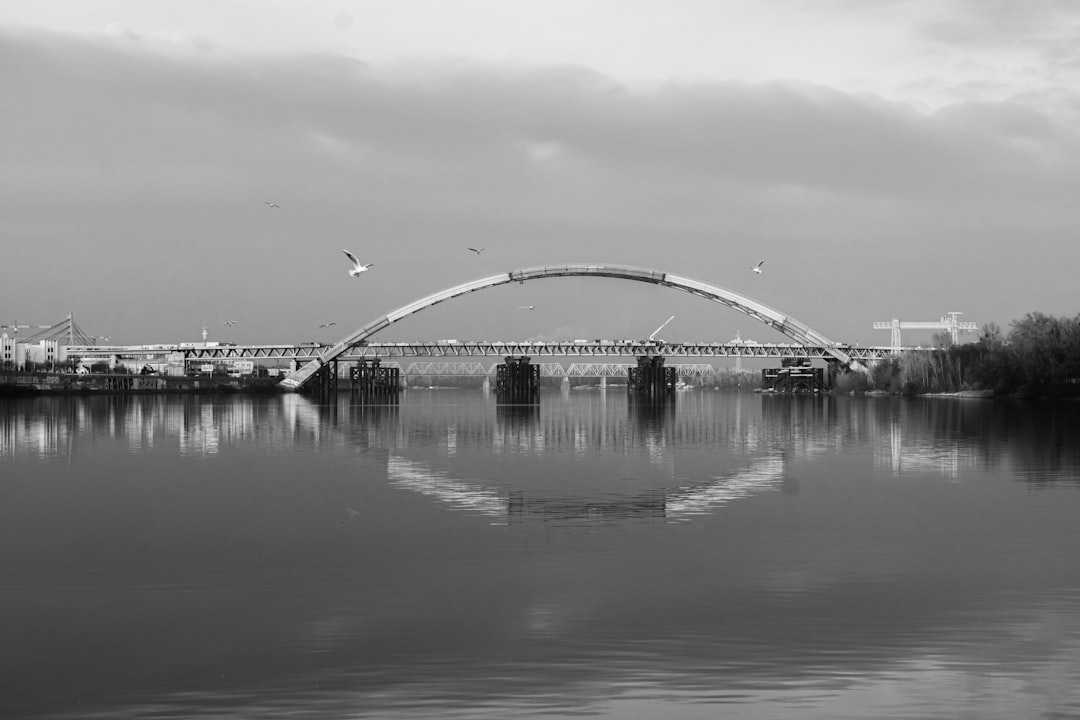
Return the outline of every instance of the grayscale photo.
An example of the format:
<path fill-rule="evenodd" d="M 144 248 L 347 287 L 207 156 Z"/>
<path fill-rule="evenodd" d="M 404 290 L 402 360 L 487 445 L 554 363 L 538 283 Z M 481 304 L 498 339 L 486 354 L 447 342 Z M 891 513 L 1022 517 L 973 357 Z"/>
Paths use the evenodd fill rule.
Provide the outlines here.
<path fill-rule="evenodd" d="M 0 0 L 0 718 L 15 720 L 572 720 L 1080 719 L 1080 2 L 1047 0 Z"/>

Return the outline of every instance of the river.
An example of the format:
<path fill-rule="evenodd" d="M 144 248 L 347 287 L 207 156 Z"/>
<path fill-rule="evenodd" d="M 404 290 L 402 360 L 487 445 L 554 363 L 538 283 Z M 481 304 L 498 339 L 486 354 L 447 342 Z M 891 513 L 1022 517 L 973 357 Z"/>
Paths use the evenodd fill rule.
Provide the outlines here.
<path fill-rule="evenodd" d="M 0 717 L 8 718 L 780 718 L 1080 718 L 1080 403 L 884 397 L 788 397 L 696 390 L 659 405 L 632 401 L 623 390 L 546 391 L 538 406 L 502 406 L 480 390 L 408 390 L 395 404 L 317 403 L 303 396 L 81 396 L 0 400 Z"/>

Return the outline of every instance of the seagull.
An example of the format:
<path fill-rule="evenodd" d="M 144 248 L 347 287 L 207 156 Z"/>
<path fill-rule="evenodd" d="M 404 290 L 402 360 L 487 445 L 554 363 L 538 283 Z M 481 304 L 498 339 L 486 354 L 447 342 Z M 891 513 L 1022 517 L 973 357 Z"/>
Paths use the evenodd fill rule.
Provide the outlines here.
<path fill-rule="evenodd" d="M 533 305 L 522 306 L 518 306 L 518 309 L 533 310 L 535 309 L 540 305 L 536 304 L 531 304 Z"/>
<path fill-rule="evenodd" d="M 348 272 L 351 277 L 359 277 L 360 274 L 368 270 L 374 263 L 365 264 L 361 264 L 357 258 L 350 251 L 343 249 L 343 251 L 346 255 L 354 264 L 354 268 Z"/>
<path fill-rule="evenodd" d="M 330 322 L 324 323 L 319 325 L 317 329 L 328 328 L 337 324 L 336 322 L 332 321 Z"/>
<path fill-rule="evenodd" d="M 751 268 L 754 273 L 758 274 L 762 274 L 762 265 L 763 265 L 765 261 L 763 260 L 764 261 L 760 261 L 757 265 L 752 268 Z"/>
<path fill-rule="evenodd" d="M 223 322 L 224 327 L 225 326 L 232 327 L 238 323 L 239 322 L 235 320 L 232 320 Z"/>
<path fill-rule="evenodd" d="M 480 249 L 469 247 L 467 249 L 473 252 L 478 255 L 479 255 L 487 248 L 478 248 Z"/>
<path fill-rule="evenodd" d="M 271 208 L 280 208 L 280 206 L 276 203 L 269 201 L 264 201 L 264 204 Z"/>
<path fill-rule="evenodd" d="M 359 511 L 355 510 L 350 507 L 345 507 L 346 517 L 337 525 L 343 525 L 355 519 L 359 518 L 361 514 Z"/>

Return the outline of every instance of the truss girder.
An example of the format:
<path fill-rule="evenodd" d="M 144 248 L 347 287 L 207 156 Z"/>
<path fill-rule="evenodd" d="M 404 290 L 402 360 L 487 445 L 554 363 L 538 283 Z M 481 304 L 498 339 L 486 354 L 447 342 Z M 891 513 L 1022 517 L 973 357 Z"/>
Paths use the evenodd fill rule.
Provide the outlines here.
<path fill-rule="evenodd" d="M 366 343 L 352 348 L 342 355 L 343 359 L 386 357 L 500 357 L 511 355 L 574 357 L 632 357 L 644 355 L 663 355 L 669 357 L 728 357 L 834 359 L 833 350 L 839 349 L 855 360 L 870 361 L 887 357 L 892 353 L 889 347 L 858 347 L 839 345 L 830 347 L 787 344 L 746 344 L 742 343 L 618 341 L 597 340 L 585 343 L 568 341 L 536 342 L 487 342 L 473 341 L 450 344 L 426 342 L 396 343 Z"/>
<path fill-rule="evenodd" d="M 605 277 L 650 283 L 678 289 L 730 307 L 751 316 L 803 345 L 824 347 L 829 356 L 847 367 L 854 359 L 826 337 L 795 319 L 745 296 L 693 279 L 649 269 L 615 264 L 569 264 L 527 268 L 475 280 L 434 293 L 395 310 L 348 335 L 301 368 L 289 374 L 281 383 L 283 389 L 295 391 L 310 379 L 321 366 L 342 356 L 351 348 L 389 325 L 424 309 L 459 296 L 508 283 L 555 277 Z"/>
<path fill-rule="evenodd" d="M 560 363 L 540 363 L 541 377 L 627 377 L 629 364 L 613 362 L 614 363 L 571 363 L 565 366 Z M 479 363 L 428 361 L 411 362 L 404 370 L 405 375 L 495 377 L 496 363 L 487 368 Z M 667 366 L 675 369 L 679 377 L 711 377 L 717 374 L 719 369 L 709 364 L 698 363 L 694 364 L 674 364 Z M 393 366 L 397 363 L 388 363 L 383 366 Z"/>
<path fill-rule="evenodd" d="M 405 370 L 406 375 L 457 376 L 488 376 L 493 374 L 492 370 L 484 368 L 480 362 L 449 362 L 422 361 L 410 363 Z"/>
<path fill-rule="evenodd" d="M 616 363 L 572 363 L 567 368 L 567 376 L 572 377 L 626 377 L 629 365 Z"/>
<path fill-rule="evenodd" d="M 787 344 L 757 344 L 735 343 L 617 341 L 598 340 L 586 343 L 570 342 L 521 342 L 479 341 L 450 344 L 433 342 L 365 343 L 352 347 L 337 357 L 338 361 L 377 358 L 503 357 L 507 355 L 549 357 L 633 357 L 643 355 L 663 355 L 667 357 L 723 357 L 831 359 L 830 348 Z M 228 346 L 191 348 L 178 345 L 136 346 L 68 346 L 68 356 L 104 356 L 108 355 L 150 357 L 180 352 L 190 361 L 237 359 L 259 359 L 312 360 L 319 356 L 321 348 L 309 346 Z M 896 350 L 891 347 L 857 347 L 842 345 L 837 347 L 855 360 L 866 362 L 889 358 Z"/>

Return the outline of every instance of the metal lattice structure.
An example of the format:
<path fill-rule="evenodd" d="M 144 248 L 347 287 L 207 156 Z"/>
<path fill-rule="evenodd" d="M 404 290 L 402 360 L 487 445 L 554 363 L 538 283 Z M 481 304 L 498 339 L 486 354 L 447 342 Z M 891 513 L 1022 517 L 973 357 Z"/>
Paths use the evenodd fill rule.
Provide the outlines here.
<path fill-rule="evenodd" d="M 390 343 L 364 342 L 350 348 L 336 359 L 354 361 L 371 358 L 393 359 L 501 357 L 510 354 L 537 357 L 631 357 L 660 354 L 666 357 L 755 358 L 781 359 L 785 358 L 832 359 L 831 349 L 840 350 L 856 361 L 867 362 L 888 358 L 894 349 L 887 346 L 865 347 L 837 344 L 832 348 L 785 343 L 727 342 L 651 342 L 640 340 L 596 340 L 583 343 L 579 341 L 469 341 L 452 343 L 419 341 Z M 308 361 L 318 358 L 328 346 L 310 345 L 245 345 L 180 343 L 168 344 L 121 346 L 99 345 L 69 346 L 68 356 L 121 355 L 135 357 L 152 357 L 174 352 L 183 354 L 188 361 L 207 361 L 241 359 L 291 360 Z"/>
<path fill-rule="evenodd" d="M 565 365 L 558 363 L 539 363 L 541 377 L 572 378 L 627 378 L 629 365 L 625 363 L 572 363 Z M 405 375 L 493 377 L 496 372 L 497 362 L 486 368 L 480 363 L 470 363 L 426 361 L 410 363 L 404 370 Z M 678 377 L 708 378 L 716 375 L 720 371 L 715 366 L 703 363 L 687 364 L 676 364 L 667 366 L 674 369 Z M 394 366 L 396 363 L 387 363 L 386 366 Z"/>
<path fill-rule="evenodd" d="M 958 342 L 960 332 L 968 332 L 975 331 L 979 328 L 975 322 L 960 322 L 957 317 L 963 313 L 959 311 L 950 311 L 938 321 L 902 321 L 897 318 L 887 321 L 877 321 L 873 323 L 873 329 L 885 329 L 891 331 L 891 346 L 894 352 L 899 352 L 902 348 L 901 331 L 906 329 L 917 330 L 944 330 L 948 332 L 954 344 Z"/>

